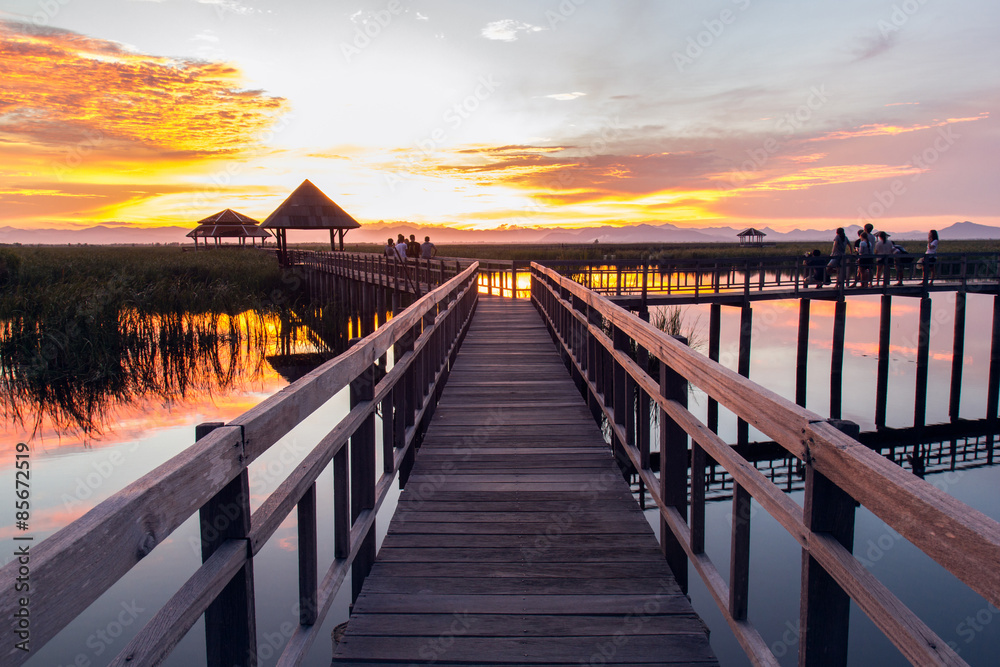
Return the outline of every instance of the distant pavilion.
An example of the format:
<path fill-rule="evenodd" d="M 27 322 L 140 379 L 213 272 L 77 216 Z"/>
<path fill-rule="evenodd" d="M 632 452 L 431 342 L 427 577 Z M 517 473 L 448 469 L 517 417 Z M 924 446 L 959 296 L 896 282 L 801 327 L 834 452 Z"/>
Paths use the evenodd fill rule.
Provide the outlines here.
<path fill-rule="evenodd" d="M 767 234 L 754 228 L 748 228 L 738 234 L 741 247 L 760 247 L 764 245 L 763 239 Z"/>
<path fill-rule="evenodd" d="M 328 197 L 307 178 L 280 206 L 265 219 L 261 226 L 274 231 L 283 264 L 287 254 L 287 229 L 317 230 L 328 229 L 330 233 L 331 250 L 337 250 L 337 235 L 339 235 L 339 250 L 344 250 L 344 236 L 348 230 L 361 227 L 359 223 Z"/>
<path fill-rule="evenodd" d="M 259 221 L 230 209 L 226 209 L 218 213 L 200 220 L 197 227 L 186 235 L 194 240 L 197 250 L 199 237 L 205 239 L 205 248 L 209 247 L 209 239 L 214 239 L 216 246 L 220 246 L 222 238 L 239 238 L 239 245 L 244 246 L 247 238 L 251 239 L 251 244 L 256 245 L 255 241 L 259 238 L 262 246 L 272 234 L 259 227 Z"/>

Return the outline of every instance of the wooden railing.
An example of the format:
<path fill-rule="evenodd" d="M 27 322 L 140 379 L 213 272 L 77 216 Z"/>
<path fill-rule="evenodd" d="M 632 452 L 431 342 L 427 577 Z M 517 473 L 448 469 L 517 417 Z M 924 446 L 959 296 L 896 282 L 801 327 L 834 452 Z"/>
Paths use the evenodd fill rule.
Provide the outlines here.
<path fill-rule="evenodd" d="M 462 257 L 410 258 L 399 261 L 382 254 L 363 253 L 327 252 L 289 250 L 288 255 L 288 264 L 313 268 L 354 280 L 379 283 L 416 294 L 421 286 L 438 285 L 474 263 L 479 265 L 478 285 L 481 293 L 511 298 L 518 294 L 517 277 L 528 272 L 529 262 L 523 261 L 467 258 Z M 520 290 L 523 297 L 528 290 Z"/>
<path fill-rule="evenodd" d="M 287 263 L 317 269 L 342 277 L 359 281 L 374 282 L 419 295 L 457 275 L 465 268 L 472 264 L 474 260 L 464 262 L 448 258 L 406 258 L 399 260 L 380 254 L 289 250 Z"/>
<path fill-rule="evenodd" d="M 253 559 L 294 508 L 298 513 L 300 623 L 283 651 L 278 665 L 297 665 L 315 639 L 324 618 L 349 569 L 355 597 L 375 555 L 375 516 L 396 474 L 412 460 L 414 437 L 434 408 L 478 301 L 475 264 L 422 298 L 348 350 L 225 425 L 202 425 L 197 443 L 111 497 L 80 518 L 31 549 L 31 645 L 34 653 L 127 573 L 196 511 L 201 513 L 203 564 L 110 664 L 150 666 L 160 664 L 201 615 L 205 614 L 209 665 L 255 665 L 257 656 L 253 584 Z M 349 386 L 351 411 L 332 428 L 257 510 L 250 514 L 247 466 L 336 393 Z M 333 461 L 335 558 L 323 579 L 318 580 L 316 478 Z M 19 665 L 32 654 L 15 649 L 11 640 L 2 649 L 0 664 Z M 12 593 L 18 568 L 16 560 L 0 570 L 0 587 Z M 376 470 L 375 415 L 382 419 L 384 470 Z M 0 616 L 13 619 L 17 595 L 0 595 Z M 394 364 L 387 369 L 388 349 L 394 348 Z"/>
<path fill-rule="evenodd" d="M 820 255 L 821 265 L 809 265 L 810 258 L 802 256 L 790 257 L 772 256 L 754 258 L 675 259 L 649 260 L 552 260 L 539 263 L 557 270 L 598 293 L 614 297 L 633 297 L 643 301 L 652 296 L 705 297 L 722 294 L 751 296 L 769 292 L 794 293 L 815 289 L 814 272 L 824 270 L 829 257 Z M 934 283 L 940 289 L 971 291 L 997 288 L 1000 283 L 1000 253 L 942 253 L 937 255 Z M 874 281 L 876 265 L 872 265 L 872 285 L 866 289 L 873 293 L 885 293 L 895 288 L 897 280 L 905 287 L 932 288 L 919 263 L 921 255 L 889 255 L 880 281 Z M 858 255 L 845 257 L 844 280 L 839 280 L 835 273 L 823 290 L 844 292 L 856 277 Z"/>
<path fill-rule="evenodd" d="M 662 545 L 669 564 L 686 591 L 688 560 L 694 565 L 746 653 L 756 665 L 777 665 L 778 661 L 748 618 L 750 513 L 751 496 L 801 545 L 803 561 L 800 615 L 799 665 L 846 665 L 848 616 L 852 599 L 912 663 L 922 665 L 964 665 L 960 657 L 904 605 L 852 555 L 855 500 L 994 605 L 1000 604 L 1000 525 L 862 445 L 849 435 L 857 425 L 822 418 L 708 359 L 601 296 L 543 266 L 532 263 L 532 297 L 559 344 L 576 383 L 583 389 L 596 419 L 607 418 L 615 448 L 629 458 L 660 511 Z M 804 464 L 806 471 L 804 508 L 799 506 L 687 410 L 688 382 L 774 440 Z M 729 585 L 705 553 L 705 463 L 710 456 L 734 478 Z M 650 402 L 659 408 L 660 469 L 650 469 Z M 652 377 L 648 371 L 652 360 L 658 361 L 659 378 Z M 687 470 L 691 471 L 689 508 Z"/>

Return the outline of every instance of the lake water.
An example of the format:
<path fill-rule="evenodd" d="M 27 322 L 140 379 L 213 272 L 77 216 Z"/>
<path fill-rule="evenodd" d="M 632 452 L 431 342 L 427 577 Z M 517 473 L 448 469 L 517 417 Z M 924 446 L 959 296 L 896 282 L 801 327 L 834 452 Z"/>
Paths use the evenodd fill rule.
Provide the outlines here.
<path fill-rule="evenodd" d="M 16 442 L 32 443 L 32 536 L 43 539 L 193 443 L 194 425 L 206 421 L 229 421 L 295 378 L 324 347 L 305 328 L 283 319 L 247 317 L 239 349 L 226 344 L 220 353 L 189 356 L 182 394 L 159 391 L 130 396 L 109 406 L 98 430 L 68 427 L 63 418 L 43 418 L 33 435 L 31 418 L 23 428 L 8 422 L 1 437 L 5 457 L 0 472 L 5 488 L 13 488 L 13 452 Z M 855 551 L 881 580 L 973 665 L 993 665 L 1000 654 L 1000 614 L 862 509 L 858 514 Z M 103 664 L 110 660 L 201 564 L 196 520 L 192 517 L 29 661 L 29 665 Z M 753 515 L 750 617 L 785 664 L 796 664 L 800 552 L 793 540 L 761 510 Z M 258 637 L 261 665 L 273 665 L 296 622 L 297 577 L 296 528 L 294 512 L 255 559 Z M 849 299 L 845 364 L 844 417 L 873 430 L 878 320 L 878 296 Z M 787 397 L 794 398 L 794 354 L 798 313 L 795 302 L 755 303 L 751 378 Z M 342 391 L 250 466 L 251 506 L 256 508 L 307 452 L 305 443 L 315 443 L 347 409 L 347 393 Z M 915 382 L 917 300 L 895 299 L 888 426 L 912 425 Z M 977 418 L 984 416 L 992 300 L 987 296 L 969 295 L 962 417 Z M 951 350 L 953 295 L 934 294 L 935 325 L 931 340 L 929 422 L 946 422 Z M 814 302 L 812 309 L 808 408 L 824 415 L 828 409 L 833 303 Z M 955 497 L 1000 520 L 1000 466 L 927 477 Z M 851 664 L 907 664 L 858 609 L 852 611 Z M 724 665 L 749 664 L 692 571 L 691 599 L 712 630 L 712 642 Z M 729 503 L 709 504 L 707 550 L 725 577 L 728 570 Z M 305 664 L 327 667 L 331 653 L 330 630 L 347 618 L 348 583 L 333 607 Z M 204 630 L 200 620 L 164 664 L 188 667 L 204 663 Z M 722 363 L 736 368 L 739 310 L 723 307 Z M 318 525 L 321 574 L 333 558 L 332 519 Z M 318 483 L 318 507 L 332 507 L 332 472 L 325 471 Z M 379 514 L 378 539 L 380 543 L 399 492 L 394 489 Z M 721 410 L 720 431 L 727 440 L 735 441 L 735 418 Z M 684 312 L 688 322 L 701 315 L 701 331 L 707 331 L 708 307 L 690 306 Z M 12 509 L 4 504 L 2 536 L 7 541 L 14 536 Z M 705 397 L 694 393 L 691 409 L 704 420 Z"/>
<path fill-rule="evenodd" d="M 855 553 L 866 567 L 971 665 L 1000 665 L 1000 612 L 862 507 L 858 509 L 855 536 Z M 801 550 L 784 529 L 754 502 L 751 523 L 751 578 L 749 617 L 783 665 L 797 665 Z M 874 430 L 880 297 L 861 295 L 847 299 L 844 373 L 843 418 L 857 422 L 864 431 Z M 755 302 L 750 378 L 794 402 L 798 303 L 790 301 Z M 887 427 L 913 426 L 919 300 L 895 296 L 893 303 Z M 971 419 L 985 418 L 993 296 L 968 294 L 961 417 Z M 947 423 L 954 320 L 954 293 L 933 293 L 927 423 Z M 808 408 L 822 415 L 828 414 L 834 303 L 814 300 L 811 304 Z M 1000 520 L 1000 466 L 995 465 L 927 475 L 927 481 L 992 518 Z M 856 605 L 852 604 L 849 664 L 888 666 L 909 664 Z M 712 631 L 711 641 L 723 665 L 750 665 L 693 567 L 689 576 L 692 602 Z M 706 509 L 706 551 L 728 582 L 732 514 L 730 502 L 709 503 Z M 736 370 L 740 321 L 739 308 L 723 307 L 720 362 Z M 687 323 L 700 318 L 702 337 L 707 340 L 709 306 L 691 306 L 684 309 Z M 720 408 L 720 433 L 729 443 L 736 440 L 736 417 Z M 694 391 L 690 401 L 692 412 L 705 421 L 707 401 L 703 393 Z M 658 531 L 656 511 L 646 510 L 652 526 Z M 749 440 L 770 440 L 751 428 Z M 802 492 L 788 494 L 801 506 Z"/>

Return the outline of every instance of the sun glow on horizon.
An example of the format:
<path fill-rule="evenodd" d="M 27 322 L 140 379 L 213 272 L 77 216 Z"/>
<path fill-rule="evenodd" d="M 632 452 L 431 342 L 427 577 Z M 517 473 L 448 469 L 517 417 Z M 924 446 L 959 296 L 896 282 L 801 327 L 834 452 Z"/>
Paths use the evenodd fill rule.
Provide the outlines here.
<path fill-rule="evenodd" d="M 227 14 L 227 21 L 210 23 L 200 3 L 132 3 L 131 10 L 154 24 L 112 21 L 104 28 L 68 6 L 55 17 L 60 28 L 0 14 L 0 50 L 6 91 L 0 106 L 0 225 L 29 229 L 119 223 L 137 226 L 187 226 L 213 212 L 230 207 L 262 220 L 307 176 L 364 225 L 383 219 L 463 230 L 651 224 L 798 227 L 820 222 L 849 226 L 890 188 L 906 189 L 882 215 L 885 229 L 964 220 L 998 221 L 991 194 L 974 185 L 974 175 L 986 172 L 1000 141 L 997 116 L 988 112 L 999 95 L 972 79 L 958 81 L 961 57 L 953 54 L 944 74 L 930 69 L 906 92 L 872 86 L 856 93 L 857 69 L 873 80 L 898 80 L 894 63 L 905 62 L 916 46 L 905 40 L 882 45 L 878 58 L 864 58 L 848 68 L 837 60 L 843 54 L 816 46 L 814 56 L 829 64 L 821 86 L 806 71 L 794 68 L 796 84 L 768 81 L 767 53 L 741 52 L 726 38 L 689 72 L 660 68 L 656 50 L 639 41 L 601 69 L 583 67 L 573 54 L 620 45 L 626 26 L 597 6 L 580 12 L 590 19 L 536 30 L 490 30 L 488 26 L 536 25 L 467 7 L 465 16 L 402 9 L 363 49 L 353 43 L 372 13 L 312 8 L 315 20 L 304 26 L 289 12 Z M 628 29 L 655 32 L 665 44 L 684 44 L 683 17 L 697 19 L 695 9 L 650 7 L 660 20 Z M 272 31 L 294 24 L 304 33 L 297 44 L 272 45 Z M 960 24 L 938 24 L 940 39 L 969 40 Z M 828 25 L 847 40 L 855 19 L 845 14 Z M 781 23 L 764 7 L 753 24 L 762 31 Z M 764 65 L 738 75 L 717 64 L 745 61 Z M 552 76 L 536 77 L 542 59 Z M 95 0 L 98 17 L 111 6 Z M 641 73 L 659 71 L 656 81 Z"/>

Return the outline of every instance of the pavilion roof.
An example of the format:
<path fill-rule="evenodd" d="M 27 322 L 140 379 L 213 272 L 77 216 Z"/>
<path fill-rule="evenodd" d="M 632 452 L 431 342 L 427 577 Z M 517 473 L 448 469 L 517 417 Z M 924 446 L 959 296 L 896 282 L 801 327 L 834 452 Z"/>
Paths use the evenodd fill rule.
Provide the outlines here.
<path fill-rule="evenodd" d="M 265 230 L 260 228 L 253 224 L 201 224 L 185 236 L 192 238 L 198 237 L 213 238 L 268 238 L 273 235 Z"/>
<path fill-rule="evenodd" d="M 359 228 L 360 224 L 327 196 L 307 178 L 280 206 L 265 219 L 261 226 L 266 228 L 307 229 L 350 229 Z"/>
<path fill-rule="evenodd" d="M 261 223 L 257 220 L 228 208 L 224 210 L 198 221 L 198 225 L 207 224 L 225 224 L 248 225 L 258 226 Z"/>
<path fill-rule="evenodd" d="M 766 236 L 766 233 L 751 227 L 737 234 L 738 237 L 755 236 Z"/>

